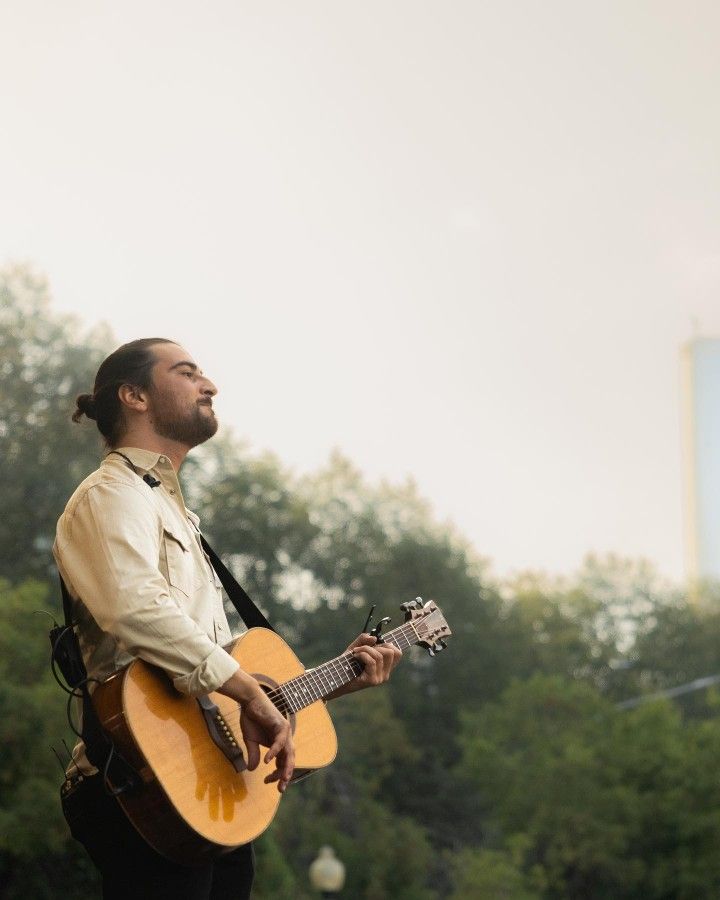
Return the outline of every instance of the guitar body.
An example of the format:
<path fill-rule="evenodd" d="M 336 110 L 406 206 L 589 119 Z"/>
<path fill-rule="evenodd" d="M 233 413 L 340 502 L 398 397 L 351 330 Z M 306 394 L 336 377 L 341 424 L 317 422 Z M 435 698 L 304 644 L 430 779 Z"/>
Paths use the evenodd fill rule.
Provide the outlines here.
<path fill-rule="evenodd" d="M 263 762 L 251 773 L 239 762 L 238 769 L 212 736 L 197 699 L 178 693 L 162 671 L 138 659 L 96 688 L 92 698 L 101 723 L 122 756 L 140 774 L 142 785 L 117 797 L 132 824 L 152 847 L 168 858 L 183 864 L 199 863 L 251 841 L 266 829 L 275 815 L 281 796 L 275 783 L 265 785 L 264 778 L 276 768 Z M 227 649 L 240 665 L 268 690 L 303 673 L 304 667 L 287 644 L 275 633 L 263 628 L 253 628 Z M 296 758 L 296 779 L 333 762 L 337 751 L 337 737 L 324 703 L 317 701 L 288 716 L 293 727 Z M 218 707 L 211 717 L 219 722 L 220 736 L 230 745 L 234 742 L 247 760 L 247 754 L 240 729 L 238 703 L 214 692 L 208 698 Z"/>

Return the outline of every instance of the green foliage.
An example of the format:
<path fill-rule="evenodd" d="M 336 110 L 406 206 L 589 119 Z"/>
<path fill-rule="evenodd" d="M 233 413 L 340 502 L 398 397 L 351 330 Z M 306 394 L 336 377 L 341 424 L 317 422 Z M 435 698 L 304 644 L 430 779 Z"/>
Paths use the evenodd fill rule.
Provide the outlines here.
<path fill-rule="evenodd" d="M 393 698 L 389 691 L 377 692 L 363 692 L 343 698 L 333 703 L 332 714 L 344 760 L 344 767 L 351 770 L 355 783 L 372 796 L 377 795 L 384 786 L 397 779 L 400 790 L 407 791 L 409 787 L 406 774 L 410 763 L 417 763 L 424 754 L 409 738 L 402 710 L 396 711 L 393 706 Z"/>
<path fill-rule="evenodd" d="M 341 762 L 331 769 L 315 775 L 288 793 L 271 828 L 259 842 L 274 841 L 285 849 L 285 859 L 295 872 L 295 898 L 314 896 L 308 885 L 308 870 L 321 845 L 331 845 L 346 867 L 346 883 L 342 896 L 348 900 L 383 900 L 388 897 L 404 900 L 431 900 L 436 894 L 424 886 L 432 867 L 435 852 L 420 827 L 410 819 L 394 814 L 381 802 L 368 796 L 359 796 L 352 776 Z"/>
<path fill-rule="evenodd" d="M 628 673 L 626 690 L 637 694 L 672 687 L 703 676 L 715 674 L 720 671 L 720 611 L 716 608 L 707 608 L 678 603 L 656 607 L 649 621 L 640 632 L 631 654 L 633 665 Z"/>
<path fill-rule="evenodd" d="M 95 426 L 80 427 L 71 422 L 76 394 L 91 390 L 96 370 L 109 338 L 103 331 L 83 336 L 75 319 L 50 314 L 48 286 L 44 280 L 23 266 L 0 270 L 0 460 L 0 494 L 3 498 L 3 515 L 0 519 L 0 574 L 17 581 L 28 576 L 47 578 L 52 563 L 51 552 L 55 523 L 70 493 L 81 479 L 97 466 L 100 444 Z"/>
<path fill-rule="evenodd" d="M 529 880 L 509 851 L 481 849 L 468 847 L 451 856 L 451 873 L 454 889 L 450 896 L 450 900 L 467 900 L 467 898 L 492 898 L 492 900 L 540 900 L 541 895 L 531 888 Z"/>
<path fill-rule="evenodd" d="M 238 443 L 226 436 L 216 439 L 192 454 L 183 470 L 183 488 L 188 504 L 197 511 L 210 541 L 254 599 L 280 629 L 291 633 L 299 604 L 291 602 L 282 589 L 293 569 L 291 561 L 298 559 L 318 530 L 310 523 L 307 506 L 292 488 L 289 477 L 271 454 L 257 458 L 249 458 Z"/>
<path fill-rule="evenodd" d="M 50 746 L 62 747 L 62 739 L 72 742 L 66 720 L 64 697 L 50 674 L 49 665 L 48 618 L 33 614 L 40 610 L 50 610 L 54 616 L 59 614 L 57 604 L 51 600 L 47 586 L 28 581 L 13 589 L 7 582 L 0 582 L 0 746 L 3 750 L 0 771 L 0 883 L 5 885 L 4 897 L 52 897 L 48 890 L 50 872 L 57 866 L 56 887 L 64 875 L 70 878 L 65 897 L 83 897 L 82 893 L 74 894 L 75 886 L 97 882 L 84 862 L 75 870 L 63 864 L 63 860 L 77 858 L 77 853 L 72 847 L 59 806 L 59 788 L 62 781 L 62 772 Z"/>
<path fill-rule="evenodd" d="M 0 743 L 3 749 L 3 765 L 0 771 L 2 806 L 1 810 L 0 849 L 21 859 L 31 856 L 37 843 L 49 851 L 58 850 L 62 831 L 55 801 L 59 783 L 58 767 L 49 746 L 67 735 L 63 703 L 51 704 L 56 699 L 55 686 L 48 669 L 49 648 L 46 620 L 37 618 L 32 612 L 48 607 L 48 591 L 39 584 L 27 582 L 12 590 L 7 583 L 0 585 Z"/>
<path fill-rule="evenodd" d="M 720 869 L 711 848 L 720 842 L 720 818 L 718 814 L 717 755 L 720 726 L 716 721 L 685 725 L 676 709 L 665 702 L 644 705 L 631 712 L 621 712 L 589 686 L 554 677 L 535 676 L 528 681 L 514 683 L 496 703 L 463 718 L 463 767 L 468 771 L 489 814 L 488 830 L 498 850 L 519 840 L 524 848 L 524 872 L 544 889 L 542 896 L 557 898 L 613 898 L 713 897 L 720 888 Z"/>
<path fill-rule="evenodd" d="M 256 869 L 255 886 L 253 892 L 254 900 L 300 900 L 304 895 L 297 888 L 296 876 L 281 847 L 270 832 L 255 842 L 256 862 Z"/>

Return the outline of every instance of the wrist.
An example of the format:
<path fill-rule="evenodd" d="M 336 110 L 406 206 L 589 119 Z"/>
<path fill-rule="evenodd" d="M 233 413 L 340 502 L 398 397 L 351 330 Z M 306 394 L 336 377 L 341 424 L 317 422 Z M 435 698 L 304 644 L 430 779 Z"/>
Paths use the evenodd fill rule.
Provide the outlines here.
<path fill-rule="evenodd" d="M 218 688 L 218 692 L 235 700 L 241 704 L 248 704 L 254 699 L 260 698 L 264 696 L 261 688 L 256 680 L 241 669 L 238 669 L 222 686 Z"/>

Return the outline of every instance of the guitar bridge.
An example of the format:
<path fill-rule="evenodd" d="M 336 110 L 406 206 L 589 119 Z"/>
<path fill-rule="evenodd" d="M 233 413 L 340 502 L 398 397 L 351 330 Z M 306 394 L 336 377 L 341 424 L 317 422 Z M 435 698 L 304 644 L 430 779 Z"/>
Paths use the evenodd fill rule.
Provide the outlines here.
<path fill-rule="evenodd" d="M 238 773 L 247 769 L 242 750 L 236 740 L 234 735 L 217 705 L 212 702 L 208 696 L 196 698 L 201 710 L 209 735 L 214 742 Z"/>

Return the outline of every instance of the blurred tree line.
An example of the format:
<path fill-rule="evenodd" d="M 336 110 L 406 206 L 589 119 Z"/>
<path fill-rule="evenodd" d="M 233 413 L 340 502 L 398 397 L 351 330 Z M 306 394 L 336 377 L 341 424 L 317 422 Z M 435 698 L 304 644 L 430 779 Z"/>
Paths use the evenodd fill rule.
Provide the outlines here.
<path fill-rule="evenodd" d="M 346 898 L 413 900 L 436 898 L 707 898 L 720 896 L 720 730 L 713 691 L 690 695 L 679 705 L 657 700 L 625 711 L 616 702 L 720 672 L 720 615 L 712 602 L 694 607 L 642 562 L 589 557 L 578 574 L 563 580 L 532 573 L 499 585 L 468 544 L 437 521 L 412 484 L 372 486 L 338 453 L 316 474 L 297 478 L 270 454 L 254 455 L 228 432 L 191 455 L 183 473 L 187 504 L 201 515 L 207 536 L 305 662 L 313 665 L 339 653 L 360 629 L 370 603 L 399 622 L 398 604 L 417 595 L 438 600 L 454 633 L 446 652 L 432 660 L 418 648 L 409 651 L 388 688 L 345 698 L 332 704 L 341 750 L 335 765 L 289 791 L 272 826 L 258 842 L 257 900 L 311 898 L 306 870 L 322 844 L 331 844 L 347 867 Z M 46 612 L 62 616 L 51 552 L 55 521 L 78 482 L 96 466 L 102 450 L 95 428 L 70 422 L 75 395 L 91 387 L 97 365 L 115 343 L 105 329 L 88 330 L 51 310 L 47 284 L 25 266 L 0 271 L 0 638 L 0 897 L 85 898 L 98 895 L 95 874 L 67 833 L 59 808 L 60 769 L 49 747 L 70 739 L 63 696 L 49 674 Z"/>

